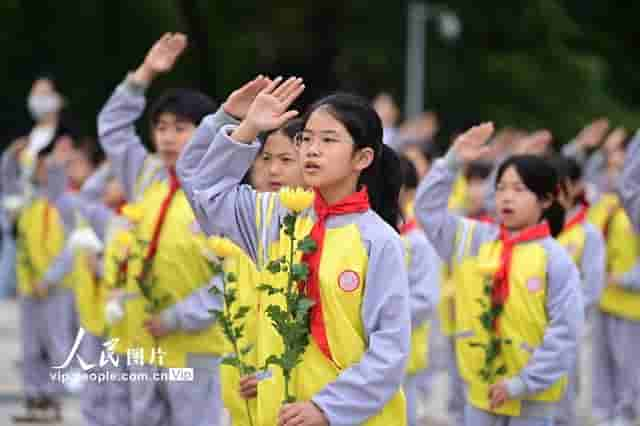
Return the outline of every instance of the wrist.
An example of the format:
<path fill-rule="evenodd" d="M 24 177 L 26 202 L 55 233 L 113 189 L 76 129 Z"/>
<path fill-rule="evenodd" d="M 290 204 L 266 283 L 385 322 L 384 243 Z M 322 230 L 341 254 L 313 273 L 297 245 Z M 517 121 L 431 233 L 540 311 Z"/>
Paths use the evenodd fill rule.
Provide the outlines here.
<path fill-rule="evenodd" d="M 136 69 L 130 76 L 131 82 L 137 85 L 141 86 L 145 88 L 149 86 L 156 77 L 156 73 L 152 70 L 143 64 Z"/>
<path fill-rule="evenodd" d="M 234 141 L 242 143 L 249 144 L 253 142 L 257 137 L 260 131 L 257 127 L 247 120 L 243 120 L 238 127 L 236 127 L 230 136 Z"/>
<path fill-rule="evenodd" d="M 233 111 L 230 110 L 227 104 L 227 102 L 223 103 L 222 108 L 223 112 L 229 116 L 231 118 L 239 122 L 243 121 L 245 117 L 242 116 Z"/>

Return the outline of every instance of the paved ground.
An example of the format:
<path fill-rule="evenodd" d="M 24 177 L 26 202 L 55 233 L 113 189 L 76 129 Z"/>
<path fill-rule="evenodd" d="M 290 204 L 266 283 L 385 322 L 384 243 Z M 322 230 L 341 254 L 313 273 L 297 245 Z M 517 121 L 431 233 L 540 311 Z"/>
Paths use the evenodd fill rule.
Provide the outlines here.
<path fill-rule="evenodd" d="M 18 311 L 15 301 L 0 301 L 0 426 L 11 425 L 11 415 L 21 412 L 20 398 L 21 392 L 21 381 L 17 362 L 20 358 L 20 349 L 18 327 Z M 442 371 L 434 375 L 432 397 L 427 401 L 423 402 L 421 412 L 426 415 L 421 423 L 425 426 L 448 426 L 445 403 L 448 391 L 446 376 Z M 64 426 L 79 426 L 83 425 L 80 413 L 80 405 L 77 397 L 66 397 Z M 578 402 L 579 412 L 587 415 L 580 424 L 586 426 L 592 425 L 588 418 L 589 408 L 590 392 L 584 392 Z M 583 366 L 582 366 L 584 389 L 590 390 L 589 376 L 585 373 L 589 371 L 589 352 L 583 358 Z M 438 343 L 434 341 L 433 352 L 438 354 Z M 436 360 L 435 360 L 436 367 L 445 360 Z"/>

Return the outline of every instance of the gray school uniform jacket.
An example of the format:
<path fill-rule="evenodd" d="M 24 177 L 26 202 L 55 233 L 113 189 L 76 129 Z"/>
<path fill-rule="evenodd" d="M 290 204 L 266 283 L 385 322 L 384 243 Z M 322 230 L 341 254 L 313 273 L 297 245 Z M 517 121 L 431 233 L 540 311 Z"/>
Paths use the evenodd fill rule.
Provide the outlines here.
<path fill-rule="evenodd" d="M 432 246 L 425 236 L 422 230 L 417 229 L 403 235 L 408 244 L 409 260 L 408 274 L 411 312 L 411 321 L 412 329 L 415 329 L 429 319 L 438 303 L 440 285 L 441 265 L 441 261 Z"/>
<path fill-rule="evenodd" d="M 617 190 L 623 205 L 629 217 L 637 232 L 640 232 L 640 131 L 638 131 L 627 149 L 623 170 L 618 181 Z"/>
<path fill-rule="evenodd" d="M 327 229 L 353 224 L 358 227 L 369 256 L 364 296 L 361 311 L 368 346 L 360 361 L 346 368 L 335 381 L 326 386 L 311 399 L 320 407 L 332 425 L 360 424 L 380 411 L 399 389 L 402 384 L 409 352 L 411 331 L 407 272 L 402 244 L 397 234 L 370 210 L 364 213 L 332 217 L 327 220 Z M 213 115 L 205 118 L 178 160 L 177 171 L 201 227 L 208 235 L 217 234 L 227 236 L 244 249 L 257 265 L 263 265 L 266 259 L 258 259 L 259 246 L 266 247 L 279 239 L 281 221 L 287 212 L 276 197 L 272 222 L 263 227 L 256 227 L 257 193 L 248 186 L 239 184 L 259 151 L 259 143 L 243 144 L 233 141 L 230 136 L 234 126 L 225 126 L 217 133 Z M 314 212 L 310 209 L 300 214 L 314 218 Z M 333 252 L 325 247 L 324 255 L 343 253 Z M 275 197 L 277 194 L 262 194 L 263 198 Z"/>
<path fill-rule="evenodd" d="M 516 375 L 506 381 L 510 398 L 518 399 L 544 391 L 569 373 L 570 362 L 576 358 L 577 343 L 584 320 L 582 295 L 580 289 L 580 277 L 576 267 L 566 251 L 551 236 L 538 241 L 548 254 L 547 275 L 547 307 L 548 323 L 541 345 L 535 349 L 527 365 Z M 456 267 L 456 253 L 465 252 L 458 246 L 465 246 L 464 241 L 457 243 L 456 234 L 460 231 L 468 230 L 471 221 L 451 213 L 447 207 L 448 199 L 456 176 L 461 166 L 454 153 L 450 152 L 446 157 L 437 161 L 418 189 L 415 206 L 416 213 L 428 238 L 443 260 Z M 499 226 L 492 224 L 476 222 L 470 244 L 470 256 L 477 256 L 481 245 L 499 239 Z M 533 401 L 523 401 L 522 416 L 546 415 L 554 410 L 557 404 L 538 403 Z"/>

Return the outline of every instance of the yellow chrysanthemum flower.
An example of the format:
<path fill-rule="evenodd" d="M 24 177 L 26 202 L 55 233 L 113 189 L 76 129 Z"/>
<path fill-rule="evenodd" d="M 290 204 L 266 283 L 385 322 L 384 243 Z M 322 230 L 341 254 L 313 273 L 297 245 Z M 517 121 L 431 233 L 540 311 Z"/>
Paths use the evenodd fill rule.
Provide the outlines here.
<path fill-rule="evenodd" d="M 499 268 L 499 263 L 497 262 L 480 262 L 482 263 L 478 263 L 476 267 L 479 273 L 485 276 L 491 276 L 495 275 Z"/>
<path fill-rule="evenodd" d="M 208 248 L 215 253 L 215 255 L 221 258 L 233 257 L 239 255 L 241 249 L 237 246 L 230 240 L 226 238 L 215 236 L 209 238 L 207 242 Z"/>
<path fill-rule="evenodd" d="M 299 213 L 311 206 L 314 200 L 315 196 L 314 192 L 310 190 L 306 190 L 302 188 L 296 188 L 284 187 L 279 192 L 279 197 L 282 204 L 288 209 L 295 213 Z"/>
<path fill-rule="evenodd" d="M 135 242 L 135 237 L 131 232 L 127 231 L 121 231 L 116 235 L 115 239 L 115 243 L 117 246 L 117 254 L 118 260 L 124 260 L 130 251 L 132 247 Z"/>
<path fill-rule="evenodd" d="M 35 161 L 35 157 L 33 155 L 29 150 L 25 149 L 20 154 L 19 159 L 19 163 L 21 167 L 25 168 L 29 168 L 33 167 Z"/>
<path fill-rule="evenodd" d="M 123 216 L 129 220 L 132 224 L 138 224 L 142 219 L 144 214 L 143 210 L 139 205 L 133 204 L 127 204 L 123 206 L 121 211 Z"/>

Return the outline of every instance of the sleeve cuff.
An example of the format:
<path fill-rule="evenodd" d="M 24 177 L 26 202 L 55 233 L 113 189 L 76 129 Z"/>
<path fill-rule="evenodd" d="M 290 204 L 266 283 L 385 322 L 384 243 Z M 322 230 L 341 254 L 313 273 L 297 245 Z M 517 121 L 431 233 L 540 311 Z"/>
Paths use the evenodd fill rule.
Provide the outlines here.
<path fill-rule="evenodd" d="M 232 144 L 236 147 L 240 147 L 245 148 L 252 150 L 259 150 L 261 145 L 258 139 L 255 140 L 250 144 L 237 141 L 231 138 L 231 135 L 237 126 L 229 124 L 223 127 L 222 130 L 225 141 L 226 141 Z"/>
<path fill-rule="evenodd" d="M 172 331 L 179 329 L 179 320 L 176 305 L 167 309 L 163 311 L 160 315 L 160 319 L 165 327 Z"/>
<path fill-rule="evenodd" d="M 460 160 L 452 149 L 450 149 L 444 158 L 444 162 L 448 169 L 452 172 L 457 173 L 462 169 L 463 165 L 462 161 Z"/>
<path fill-rule="evenodd" d="M 510 399 L 518 399 L 525 396 L 527 390 L 526 385 L 522 379 L 518 375 L 506 381 L 507 392 Z"/>
<path fill-rule="evenodd" d="M 132 77 L 133 73 L 131 71 L 127 76 L 120 86 L 126 91 L 134 95 L 143 96 L 148 88 L 149 85 L 134 81 Z"/>

